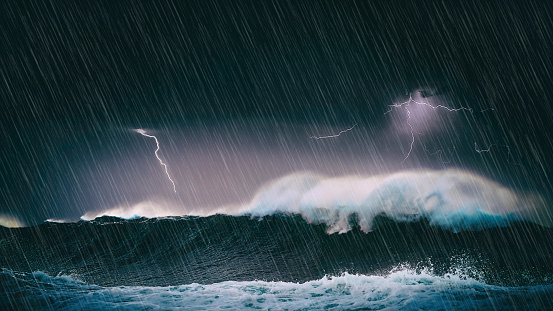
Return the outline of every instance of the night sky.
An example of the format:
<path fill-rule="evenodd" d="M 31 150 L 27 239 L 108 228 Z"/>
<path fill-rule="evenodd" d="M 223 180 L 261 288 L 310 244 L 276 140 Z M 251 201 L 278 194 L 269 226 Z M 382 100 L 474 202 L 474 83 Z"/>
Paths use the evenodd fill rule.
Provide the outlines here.
<path fill-rule="evenodd" d="M 267 181 L 298 171 L 311 171 L 331 176 L 378 174 L 411 169 L 437 169 L 458 168 L 468 170 L 520 191 L 535 191 L 547 198 L 551 191 L 553 108 L 553 10 L 548 1 L 463 1 L 454 5 L 440 1 L 154 1 L 7 1 L 0 3 L 0 135 L 0 218 L 31 225 L 49 218 L 77 220 L 86 213 L 149 201 L 182 207 L 182 213 L 244 203 Z M 390 106 L 409 100 L 409 94 L 434 106 L 469 107 L 473 112 L 413 107 L 411 123 L 414 129 L 413 151 L 406 160 L 412 138 L 405 109 L 399 108 L 385 115 Z M 176 194 L 155 156 L 155 141 L 132 130 L 143 129 L 159 138 L 160 154 L 176 184 Z M 309 138 L 336 134 L 355 125 L 353 129 L 329 140 Z"/>

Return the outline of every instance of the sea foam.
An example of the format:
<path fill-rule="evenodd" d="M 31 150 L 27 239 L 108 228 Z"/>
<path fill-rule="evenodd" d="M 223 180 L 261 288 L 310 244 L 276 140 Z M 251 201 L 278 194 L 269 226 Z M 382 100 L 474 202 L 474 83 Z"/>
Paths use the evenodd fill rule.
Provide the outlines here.
<path fill-rule="evenodd" d="M 15 304 L 38 310 L 97 310 L 106 309 L 129 310 L 210 310 L 218 309 L 237 310 L 257 309 L 286 310 L 337 310 L 366 308 L 372 310 L 449 310 L 453 309 L 504 310 L 519 309 L 530 310 L 553 307 L 550 298 L 553 291 L 553 286 L 513 287 L 503 287 L 488 285 L 475 279 L 457 273 L 438 276 L 427 270 L 419 271 L 404 268 L 397 269 L 384 276 L 353 275 L 346 273 L 340 276 L 328 277 L 303 283 L 252 281 L 240 282 L 230 281 L 208 285 L 194 284 L 164 287 L 143 287 L 139 286 L 105 287 L 90 285 L 74 280 L 69 277 L 51 277 L 39 272 L 28 275 L 2 271 L 5 293 L 0 296 L 0 307 L 8 307 Z M 15 293 L 9 286 L 10 280 L 12 284 L 26 285 L 15 288 Z"/>

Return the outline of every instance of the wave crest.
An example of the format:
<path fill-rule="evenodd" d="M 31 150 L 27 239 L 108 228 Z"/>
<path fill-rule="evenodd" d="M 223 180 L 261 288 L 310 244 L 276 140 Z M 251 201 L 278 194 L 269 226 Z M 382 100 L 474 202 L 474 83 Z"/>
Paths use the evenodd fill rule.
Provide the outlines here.
<path fill-rule="evenodd" d="M 372 230 L 375 216 L 384 215 L 397 221 L 412 221 L 425 217 L 431 224 L 456 231 L 480 229 L 497 226 L 506 226 L 514 221 L 528 221 L 551 227 L 551 217 L 545 208 L 545 202 L 539 195 L 518 193 L 495 182 L 472 173 L 458 170 L 445 171 L 409 171 L 368 177 L 354 176 L 335 178 L 330 178 L 309 173 L 296 173 L 277 180 L 261 189 L 241 214 L 257 217 L 279 213 L 301 214 L 309 223 L 323 223 L 327 225 L 329 233 L 343 233 L 352 229 L 352 216 L 363 231 L 367 232 Z"/>

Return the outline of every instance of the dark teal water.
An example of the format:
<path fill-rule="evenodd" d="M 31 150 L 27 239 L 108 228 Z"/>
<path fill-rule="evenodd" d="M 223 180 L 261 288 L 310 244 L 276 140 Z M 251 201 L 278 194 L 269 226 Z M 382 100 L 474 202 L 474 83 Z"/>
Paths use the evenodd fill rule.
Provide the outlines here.
<path fill-rule="evenodd" d="M 529 222 L 516 222 L 506 227 L 497 227 L 480 230 L 455 232 L 432 226 L 424 219 L 407 222 L 397 222 L 385 217 L 376 217 L 373 231 L 366 233 L 355 226 L 356 218 L 352 217 L 353 230 L 343 234 L 328 234 L 324 224 L 316 225 L 307 223 L 301 216 L 279 214 L 260 218 L 241 216 L 182 217 L 162 219 L 141 218 L 130 220 L 108 217 L 74 223 L 45 223 L 34 227 L 0 230 L 0 254 L 2 306 L 14 309 L 80 308 L 81 302 L 108 303 L 126 309 L 143 308 L 134 304 L 127 305 L 126 301 L 142 301 L 140 291 L 155 296 L 156 306 L 186 307 L 193 300 L 208 309 L 214 296 L 227 297 L 234 291 L 241 296 L 259 296 L 266 302 L 252 304 L 264 308 L 279 308 L 277 296 L 289 291 L 289 300 L 321 302 L 326 299 L 300 298 L 308 293 L 348 301 L 361 308 L 378 309 L 380 305 L 367 303 L 382 300 L 382 307 L 405 303 L 409 292 L 423 293 L 431 305 L 441 300 L 446 306 L 471 309 L 473 305 L 448 305 L 446 301 L 475 300 L 474 307 L 485 308 L 502 303 L 505 308 L 528 304 L 540 308 L 548 305 L 553 298 L 553 230 Z M 247 302 L 226 300 L 227 306 L 244 307 Z M 328 305 L 305 305 L 308 310 L 328 306 Z M 294 304 L 285 304 L 281 308 L 295 309 Z M 390 289 L 378 295 L 380 287 Z M 316 290 L 321 287 L 329 287 L 320 293 Z M 360 293 L 355 300 L 351 291 Z"/>

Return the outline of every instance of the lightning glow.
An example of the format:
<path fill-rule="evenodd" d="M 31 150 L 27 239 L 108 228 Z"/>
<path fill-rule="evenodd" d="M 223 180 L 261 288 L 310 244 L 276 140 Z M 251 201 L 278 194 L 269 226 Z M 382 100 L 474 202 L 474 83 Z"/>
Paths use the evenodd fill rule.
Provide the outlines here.
<path fill-rule="evenodd" d="M 152 138 L 155 140 L 157 147 L 155 151 L 155 155 L 159 162 L 164 168 L 166 174 L 168 178 L 171 182 L 173 186 L 174 191 L 176 194 L 176 188 L 174 180 L 171 177 L 168 171 L 168 167 L 167 166 L 162 160 L 159 156 L 158 153 L 160 149 L 160 145 L 158 140 L 156 136 L 151 135 L 147 134 L 145 130 L 141 129 L 135 129 L 134 131 L 146 137 Z"/>
<path fill-rule="evenodd" d="M 412 152 L 415 141 L 415 132 L 413 126 L 410 122 L 411 115 L 411 111 L 409 110 L 409 106 L 413 103 L 417 105 L 427 106 L 435 110 L 440 109 L 444 109 L 450 112 L 467 111 L 471 113 L 473 112 L 472 108 L 463 107 L 457 108 L 451 108 L 442 105 L 438 105 L 434 106 L 428 103 L 423 102 L 419 102 L 413 99 L 411 94 L 409 94 L 409 100 L 402 103 L 397 104 L 389 105 L 390 109 L 383 114 L 385 115 L 391 112 L 396 108 L 405 108 L 407 113 L 407 117 L 406 122 L 410 128 L 411 140 L 409 150 L 407 154 L 401 163 L 403 164 L 405 162 Z M 425 151 L 431 155 L 439 153 L 441 158 L 442 151 L 440 150 L 434 153 L 430 153 L 425 147 Z"/>
<path fill-rule="evenodd" d="M 326 136 L 315 136 L 311 135 L 310 138 L 313 139 L 319 140 L 322 139 L 334 138 L 338 137 L 342 134 L 347 132 L 350 131 L 357 126 L 357 122 L 356 124 L 349 128 L 341 131 L 337 134 Z"/>

